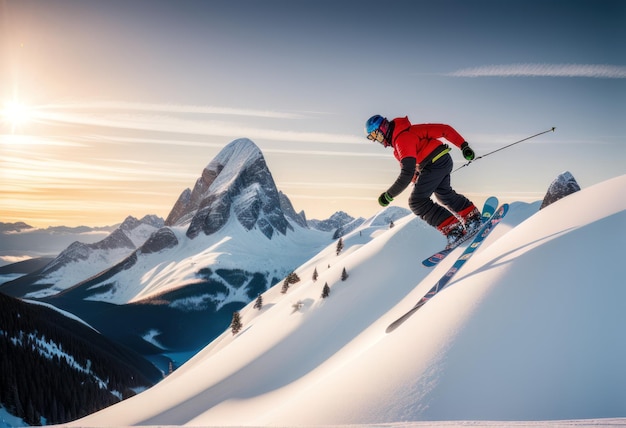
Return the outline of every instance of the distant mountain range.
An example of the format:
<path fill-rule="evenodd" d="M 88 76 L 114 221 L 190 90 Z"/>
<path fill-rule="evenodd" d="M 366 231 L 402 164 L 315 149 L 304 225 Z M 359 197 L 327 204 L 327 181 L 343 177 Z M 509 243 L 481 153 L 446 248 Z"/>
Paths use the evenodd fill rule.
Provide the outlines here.
<path fill-rule="evenodd" d="M 304 212 L 296 213 L 288 197 L 277 189 L 260 149 L 249 139 L 238 139 L 226 146 L 204 169 L 192 188 L 183 191 L 165 221 L 154 216 L 147 216 L 139 220 L 130 216 L 104 239 L 90 244 L 74 242 L 42 268 L 1 285 L 0 292 L 17 297 L 44 301 L 75 314 L 108 337 L 144 355 L 164 371 L 172 361 L 177 367 L 224 330 L 229 324 L 233 313 L 283 278 L 343 234 L 352 231 L 366 220 L 340 212 L 323 221 L 307 220 Z M 409 210 L 394 208 L 388 211 L 388 222 L 409 214 Z"/>
<path fill-rule="evenodd" d="M 94 227 L 84 226 L 71 227 L 67 226 L 50 226 L 44 229 L 38 229 L 24 222 L 6 223 L 0 221 L 0 233 L 15 232 L 20 232 L 36 230 L 44 231 L 50 233 L 75 233 L 73 234 L 87 233 L 97 231 L 111 231 L 115 226 Z"/>

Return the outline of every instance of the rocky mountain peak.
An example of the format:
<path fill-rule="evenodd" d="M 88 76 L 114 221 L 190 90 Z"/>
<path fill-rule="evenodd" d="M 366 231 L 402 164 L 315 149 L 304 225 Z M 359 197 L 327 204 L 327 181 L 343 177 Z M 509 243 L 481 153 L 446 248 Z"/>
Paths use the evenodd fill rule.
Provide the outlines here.
<path fill-rule="evenodd" d="M 568 195 L 581 190 L 579 185 L 574 177 L 569 171 L 565 171 L 558 176 L 550 185 L 541 205 L 540 209 L 542 209 L 554 202 Z"/>
<path fill-rule="evenodd" d="M 233 141 L 223 148 L 213 160 L 204 169 L 195 184 L 193 190 L 187 189 L 181 194 L 165 223 L 168 226 L 177 226 L 188 225 L 187 236 L 194 239 L 201 232 L 210 235 L 219 231 L 233 215 L 247 231 L 257 226 L 270 240 L 275 232 L 284 234 L 292 227 L 287 220 L 281 208 L 281 198 L 261 151 L 250 139 L 242 138 Z"/>

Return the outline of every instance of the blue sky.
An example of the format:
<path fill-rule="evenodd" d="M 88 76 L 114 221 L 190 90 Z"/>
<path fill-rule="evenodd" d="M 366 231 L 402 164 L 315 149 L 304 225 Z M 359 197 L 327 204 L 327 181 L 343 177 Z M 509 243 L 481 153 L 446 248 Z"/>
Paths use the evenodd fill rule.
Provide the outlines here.
<path fill-rule="evenodd" d="M 249 137 L 262 149 L 278 186 L 310 218 L 323 218 L 340 209 L 356 216 L 369 216 L 379 209 L 375 199 L 395 180 L 399 168 L 390 151 L 367 141 L 362 134 L 365 120 L 374 113 L 392 117 L 408 115 L 412 122 L 443 122 L 454 126 L 480 155 L 554 126 L 557 130 L 493 155 L 453 174 L 453 187 L 479 203 L 492 193 L 504 200 L 539 201 L 553 178 L 569 169 L 583 187 L 626 173 L 626 49 L 626 2 L 605 0 L 571 1 L 306 1 L 0 0 L 0 98 L 5 108 L 0 131 L 0 221 L 25 221 L 36 226 L 120 223 L 126 215 L 167 214 L 184 188 L 190 187 L 220 149 L 235 138 Z M 394 202 L 405 207 L 409 189 Z M 458 166 L 463 163 L 459 150 L 452 154 Z"/>

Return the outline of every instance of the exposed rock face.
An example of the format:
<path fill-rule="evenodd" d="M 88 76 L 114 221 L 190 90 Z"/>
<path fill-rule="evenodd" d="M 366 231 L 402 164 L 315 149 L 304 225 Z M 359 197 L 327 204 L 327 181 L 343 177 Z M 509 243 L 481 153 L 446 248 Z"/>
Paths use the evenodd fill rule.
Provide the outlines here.
<path fill-rule="evenodd" d="M 227 145 L 203 171 L 192 190 L 187 189 L 182 193 L 166 221 L 166 225 L 177 226 L 188 224 L 187 237 L 194 238 L 201 232 L 210 235 L 218 231 L 234 216 L 241 225 L 248 230 L 258 227 L 270 240 L 275 232 L 286 234 L 291 227 L 281 208 L 281 198 L 260 149 L 250 139 L 238 139 Z"/>
<path fill-rule="evenodd" d="M 288 197 L 280 191 L 279 192 L 280 205 L 284 215 L 302 227 L 307 228 L 308 226 L 304 210 L 297 214 Z"/>
<path fill-rule="evenodd" d="M 577 191 L 582 190 L 573 176 L 568 170 L 559 175 L 550 185 L 541 205 L 540 209 L 542 209 L 554 202 Z"/>
<path fill-rule="evenodd" d="M 120 248 L 127 248 L 133 251 L 136 247 L 131 240 L 124 232 L 121 227 L 112 232 L 109 236 L 98 242 L 91 244 L 87 244 L 88 247 L 94 250 L 110 250 Z"/>
<path fill-rule="evenodd" d="M 171 226 L 177 223 L 186 213 L 191 211 L 190 207 L 191 195 L 191 189 L 187 188 L 182 192 L 174 206 L 165 221 L 165 226 Z"/>
<path fill-rule="evenodd" d="M 151 235 L 145 243 L 139 249 L 141 253 L 146 254 L 154 253 L 177 246 L 179 242 L 172 230 L 166 227 L 163 227 Z"/>

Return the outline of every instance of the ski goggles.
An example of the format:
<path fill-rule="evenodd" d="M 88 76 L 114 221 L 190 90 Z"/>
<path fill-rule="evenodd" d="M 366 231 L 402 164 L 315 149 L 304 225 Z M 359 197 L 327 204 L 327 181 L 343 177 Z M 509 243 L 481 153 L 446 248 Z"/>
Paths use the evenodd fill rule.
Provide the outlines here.
<path fill-rule="evenodd" d="M 385 144 L 385 137 L 383 133 L 378 129 L 375 129 L 367 135 L 367 139 L 371 141 L 376 141 L 382 144 Z"/>

